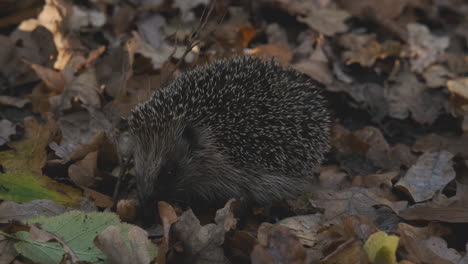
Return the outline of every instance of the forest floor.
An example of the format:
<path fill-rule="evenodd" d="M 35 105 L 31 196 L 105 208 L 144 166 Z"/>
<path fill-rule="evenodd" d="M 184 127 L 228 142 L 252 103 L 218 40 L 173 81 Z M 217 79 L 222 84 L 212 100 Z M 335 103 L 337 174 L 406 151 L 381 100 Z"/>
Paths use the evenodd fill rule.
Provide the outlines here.
<path fill-rule="evenodd" d="M 468 264 L 468 38 L 468 2 L 463 0 L 309 0 L 210 1 L 206 0 L 8 0 L 0 2 L 0 200 L 0 263 L 271 263 L 397 263 Z M 213 208 L 209 213 L 164 202 L 158 203 L 158 223 L 149 228 L 142 226 L 135 194 L 134 172 L 123 123 L 134 106 L 184 72 L 217 59 L 244 55 L 271 59 L 302 72 L 324 84 L 329 109 L 333 113 L 332 148 L 316 175 L 313 190 L 296 199 L 261 207 L 250 208 L 238 215 L 238 201 L 229 201 L 224 208 Z"/>

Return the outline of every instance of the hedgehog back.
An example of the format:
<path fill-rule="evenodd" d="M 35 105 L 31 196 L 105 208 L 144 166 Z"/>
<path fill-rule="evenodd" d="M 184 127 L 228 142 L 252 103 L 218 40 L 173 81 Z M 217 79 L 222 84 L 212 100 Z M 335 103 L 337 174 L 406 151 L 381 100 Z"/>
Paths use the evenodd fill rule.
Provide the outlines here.
<path fill-rule="evenodd" d="M 224 60 L 187 72 L 167 86 L 156 91 L 151 99 L 137 107 L 130 124 L 134 130 L 143 129 L 155 130 L 177 121 L 193 125 L 197 127 L 210 129 L 216 140 L 219 150 L 235 164 L 255 169 L 287 173 L 292 176 L 312 173 L 311 169 L 318 166 L 323 158 L 323 154 L 328 150 L 330 117 L 324 105 L 324 100 L 321 94 L 321 85 L 308 77 L 294 70 L 280 66 L 272 61 L 265 61 L 250 57 Z"/>

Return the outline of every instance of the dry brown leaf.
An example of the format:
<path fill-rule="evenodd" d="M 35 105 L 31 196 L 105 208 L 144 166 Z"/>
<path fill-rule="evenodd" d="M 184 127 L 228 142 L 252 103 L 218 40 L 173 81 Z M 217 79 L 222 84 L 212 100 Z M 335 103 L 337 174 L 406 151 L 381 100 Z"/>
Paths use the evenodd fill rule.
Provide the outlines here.
<path fill-rule="evenodd" d="M 119 229 L 117 226 L 109 226 L 101 232 L 96 236 L 94 240 L 94 244 L 108 257 L 111 263 L 122 264 L 133 263 L 130 258 L 131 255 L 129 254 L 128 249 L 124 242 Z"/>
<path fill-rule="evenodd" d="M 14 263 L 13 261 L 16 257 L 18 254 L 14 246 L 14 241 L 5 237 L 6 236 L 0 235 L 0 263 Z"/>
<path fill-rule="evenodd" d="M 317 233 L 322 226 L 321 224 L 322 218 L 322 214 L 312 214 L 310 215 L 302 215 L 286 218 L 277 223 L 281 225 L 289 228 L 291 232 L 295 234 L 303 245 L 306 245 L 312 248 L 318 241 Z"/>
<path fill-rule="evenodd" d="M 413 145 L 412 150 L 419 152 L 435 152 L 444 150 L 449 152 L 455 155 L 460 155 L 466 159 L 468 156 L 468 137 L 464 136 L 457 136 L 445 137 L 435 134 L 431 133 L 421 138 Z"/>
<path fill-rule="evenodd" d="M 440 94 L 436 93 L 432 93 L 426 89 L 427 87 L 419 81 L 416 75 L 407 71 L 403 71 L 397 75 L 395 84 L 386 86 L 384 95 L 389 105 L 389 116 L 399 119 L 405 119 L 411 114 L 412 119 L 422 124 L 432 124 L 438 117 L 442 109 L 445 98 Z"/>
<path fill-rule="evenodd" d="M 191 10 L 200 5 L 205 6 L 207 5 L 211 2 L 208 0 L 174 0 L 172 6 L 172 7 L 177 8 L 180 10 L 181 16 L 184 22 L 195 20 L 195 14 Z"/>
<path fill-rule="evenodd" d="M 301 61 L 293 65 L 293 68 L 308 75 L 323 84 L 328 85 L 332 83 L 334 79 L 332 72 L 328 66 L 328 59 L 324 53 L 322 47 L 318 46 L 312 53 L 309 59 Z"/>
<path fill-rule="evenodd" d="M 453 249 L 449 249 L 446 242 L 441 238 L 439 236 L 441 231 L 434 230 L 430 226 L 421 228 L 408 225 L 404 223 L 400 223 L 398 227 L 398 232 L 400 235 L 400 243 L 405 248 L 406 256 L 405 258 L 416 263 L 452 264 L 457 263 L 462 257 Z"/>
<path fill-rule="evenodd" d="M 132 200 L 119 200 L 117 204 L 116 213 L 120 218 L 123 221 L 128 222 L 132 222 L 136 220 L 137 216 L 138 207 L 138 203 L 136 200 L 130 199 Z"/>
<path fill-rule="evenodd" d="M 468 207 L 458 207 L 454 206 L 448 207 L 442 207 L 420 206 L 416 206 L 414 207 L 408 208 L 400 212 L 399 216 L 406 220 L 416 220 L 433 221 L 437 221 L 449 223 L 468 223 Z"/>
<path fill-rule="evenodd" d="M 322 263 L 327 264 L 337 264 L 356 263 L 367 264 L 369 263 L 367 255 L 363 248 L 362 242 L 358 240 L 349 240 L 337 247 L 334 251 L 324 258 L 322 259 Z"/>
<path fill-rule="evenodd" d="M 342 45 L 349 49 L 342 54 L 347 64 L 358 63 L 365 67 L 369 67 L 373 66 L 377 59 L 384 59 L 391 56 L 397 56 L 400 54 L 401 46 L 399 42 L 388 40 L 382 43 L 378 42 L 375 34 L 362 34 L 348 33 L 341 36 L 339 40 L 341 45 Z"/>
<path fill-rule="evenodd" d="M 30 99 L 26 99 L 15 97 L 3 95 L 1 95 L 0 98 L 0 105 L 13 106 L 19 108 L 23 108 L 26 104 L 30 103 Z"/>
<path fill-rule="evenodd" d="M 76 112 L 63 116 L 58 120 L 61 131 L 61 140 L 59 143 L 53 142 L 48 145 L 53 151 L 54 149 L 56 155 L 66 161 L 86 156 L 90 152 L 96 151 L 96 148 L 102 146 L 108 147 L 108 144 L 103 144 L 102 137 L 103 136 L 95 135 L 104 131 L 111 131 L 112 126 L 106 116 L 101 112 L 94 112 L 91 114 L 88 112 L 83 111 L 79 112 Z"/>
<path fill-rule="evenodd" d="M 57 58 L 54 65 L 54 68 L 60 70 L 64 69 L 75 55 L 81 55 L 86 49 L 75 34 L 69 34 L 68 31 L 72 30 L 72 23 L 69 22 L 73 17 L 74 10 L 71 1 L 63 0 L 47 0 L 45 5 L 38 17 L 38 22 L 49 30 L 53 34 L 55 46 L 58 52 Z"/>
<path fill-rule="evenodd" d="M 336 222 L 339 216 L 345 215 L 356 216 L 365 216 L 371 219 L 376 219 L 379 217 L 379 213 L 373 206 L 386 206 L 396 213 L 407 207 L 407 202 L 403 201 L 399 202 L 390 202 L 387 198 L 379 196 L 381 190 L 377 189 L 369 189 L 354 187 L 340 191 L 332 190 L 320 190 L 313 193 L 310 201 L 313 206 L 317 208 L 322 208 L 324 211 L 324 221 L 329 221 Z"/>
<path fill-rule="evenodd" d="M 413 198 L 415 202 L 421 202 L 432 198 L 435 193 L 441 190 L 451 181 L 455 178 L 455 171 L 453 168 L 452 162 L 453 154 L 446 151 L 439 151 L 441 152 L 424 153 L 418 160 L 408 171 L 405 176 L 400 179 L 394 186 L 405 192 Z"/>
<path fill-rule="evenodd" d="M 29 218 L 40 216 L 55 216 L 61 214 L 65 212 L 69 209 L 52 201 L 48 200 L 34 200 L 27 203 L 20 204 L 10 201 L 3 201 L 0 205 L 0 223 L 6 223 L 12 220 L 21 221 L 25 220 Z"/>
<path fill-rule="evenodd" d="M 169 204 L 163 201 L 158 201 L 158 209 L 159 215 L 162 221 L 164 233 L 164 238 L 166 243 L 168 244 L 169 242 L 169 233 L 171 225 L 177 221 L 177 216 L 175 211 L 173 207 Z"/>
<path fill-rule="evenodd" d="M 292 56 L 293 56 L 292 52 L 287 44 L 266 44 L 262 45 L 259 45 L 251 52 L 261 58 L 268 59 L 274 58 L 279 62 L 283 64 L 287 64 L 292 61 Z"/>
<path fill-rule="evenodd" d="M 131 263 L 142 264 L 146 264 L 151 263 L 152 259 L 148 250 L 150 242 L 148 238 L 148 233 L 143 229 L 137 226 L 132 226 L 128 232 L 127 236 L 130 242 L 131 249 L 134 253 L 135 259 Z"/>
<path fill-rule="evenodd" d="M 302 245 L 297 236 L 288 228 L 281 225 L 274 225 L 268 228 L 259 227 L 259 232 L 266 232 L 266 234 L 259 234 L 259 236 L 265 237 L 267 240 L 256 245 L 251 254 L 251 262 L 254 264 L 281 263 L 301 264 L 305 264 L 307 254 L 305 249 Z"/>
<path fill-rule="evenodd" d="M 51 92 L 55 94 L 59 94 L 63 92 L 65 83 L 61 73 L 49 68 L 41 66 L 41 65 L 30 63 L 28 63 L 38 76 L 47 86 L 51 91 Z"/>
<path fill-rule="evenodd" d="M 69 176 L 73 182 L 79 186 L 90 187 L 95 185 L 97 178 L 98 174 L 97 163 L 98 154 L 96 151 L 88 154 L 81 160 L 73 164 L 68 168 L 68 172 Z"/>
<path fill-rule="evenodd" d="M 81 187 L 84 191 L 84 197 L 86 197 L 93 201 L 96 206 L 103 208 L 111 208 L 113 204 L 112 198 L 109 196 L 98 192 L 92 189 L 85 187 L 81 186 Z"/>
<path fill-rule="evenodd" d="M 240 26 L 239 28 L 238 26 L 237 32 L 239 32 L 242 38 L 242 45 L 244 48 L 248 46 L 251 40 L 255 37 L 257 33 L 255 29 L 253 27 L 249 26 Z"/>
<path fill-rule="evenodd" d="M 399 16 L 407 4 L 408 0 L 381 0 L 379 1 L 369 0 L 351 1 L 345 0 L 338 0 L 337 2 L 340 6 L 348 11 L 355 16 L 366 18 L 370 15 L 374 17 L 379 20 L 384 19 L 393 19 Z"/>
<path fill-rule="evenodd" d="M 236 221 L 233 217 L 231 206 L 234 200 L 229 200 L 225 207 L 217 211 L 215 219 L 215 223 L 211 223 L 204 226 L 201 226 L 199 221 L 191 210 L 187 210 L 180 216 L 178 220 L 173 226 L 175 234 L 182 242 L 184 246 L 184 252 L 186 256 L 191 258 L 191 263 L 228 263 L 228 259 L 224 255 L 224 253 L 221 247 L 224 241 L 224 234 L 235 225 Z"/>
<path fill-rule="evenodd" d="M 320 186 L 326 188 L 339 188 L 343 182 L 345 182 L 347 177 L 348 177 L 347 173 L 344 172 L 340 170 L 340 168 L 335 165 L 331 165 L 329 166 L 324 166 L 320 167 L 320 174 L 319 176 Z"/>
<path fill-rule="evenodd" d="M 436 88 L 445 86 L 449 78 L 453 78 L 455 76 L 448 69 L 441 65 L 437 64 L 430 66 L 424 70 L 422 74 L 425 80 L 428 87 L 431 88 Z"/>
<path fill-rule="evenodd" d="M 457 116 L 464 116 L 468 111 L 468 91 L 467 93 L 468 87 L 468 78 L 457 78 L 459 79 L 448 80 L 446 84 L 451 94 L 451 102 L 453 106 L 454 110 L 454 114 Z"/>
<path fill-rule="evenodd" d="M 306 12 L 300 12 L 305 16 L 298 16 L 297 20 L 306 24 L 313 29 L 327 36 L 332 36 L 338 33 L 347 32 L 348 28 L 344 22 L 344 21 L 350 17 L 349 13 L 345 11 L 340 9 L 319 7 L 311 5 Z"/>
<path fill-rule="evenodd" d="M 393 187 L 392 180 L 392 179 L 396 178 L 399 174 L 399 172 L 397 171 L 390 171 L 390 172 L 375 174 L 368 174 L 370 175 L 361 176 L 362 186 L 368 188 L 380 188 L 384 186 L 391 189 Z"/>
<path fill-rule="evenodd" d="M 448 37 L 439 37 L 432 35 L 427 26 L 421 24 L 415 23 L 410 23 L 407 25 L 408 35 L 409 33 L 408 43 L 410 46 L 410 52 L 412 57 L 411 64 L 411 70 L 418 73 L 422 73 L 426 68 L 438 60 L 440 56 L 443 52 L 449 45 L 450 41 Z"/>
<path fill-rule="evenodd" d="M 16 125 L 13 124 L 13 123 L 6 119 L 2 119 L 1 121 L 0 119 L 0 146 L 1 146 L 10 141 L 10 136 L 16 134 Z"/>

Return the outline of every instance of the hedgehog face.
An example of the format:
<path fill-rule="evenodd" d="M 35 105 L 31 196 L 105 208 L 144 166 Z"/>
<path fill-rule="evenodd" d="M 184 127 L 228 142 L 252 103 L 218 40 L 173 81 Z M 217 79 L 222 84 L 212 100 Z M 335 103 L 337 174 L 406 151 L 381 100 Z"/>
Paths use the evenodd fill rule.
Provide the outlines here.
<path fill-rule="evenodd" d="M 199 175 L 203 162 L 199 159 L 194 158 L 199 147 L 198 135 L 195 129 L 186 126 L 182 128 L 174 127 L 162 129 L 156 133 L 141 133 L 144 135 L 154 135 L 154 137 L 137 136 L 135 143 L 135 166 L 137 189 L 141 207 L 146 211 L 151 211 L 156 212 L 156 202 L 159 200 L 172 200 L 186 202 L 189 195 L 186 191 L 186 187 L 191 185 L 191 180 L 193 175 Z"/>

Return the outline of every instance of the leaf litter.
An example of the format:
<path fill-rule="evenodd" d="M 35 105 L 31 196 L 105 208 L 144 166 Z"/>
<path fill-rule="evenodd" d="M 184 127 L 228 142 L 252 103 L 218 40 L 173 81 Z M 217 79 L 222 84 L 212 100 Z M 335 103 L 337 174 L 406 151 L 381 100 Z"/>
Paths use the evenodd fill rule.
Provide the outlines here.
<path fill-rule="evenodd" d="M 179 263 L 186 260 L 192 263 L 412 263 L 466 263 L 468 242 L 464 226 L 468 223 L 468 137 L 467 76 L 468 72 L 467 3 L 460 1 L 425 1 L 263 0 L 241 5 L 228 1 L 167 1 L 151 0 L 74 2 L 67 0 L 49 0 L 33 5 L 15 5 L 14 0 L 1 3 L 0 13 L 9 19 L 0 21 L 0 148 L 0 259 L 7 264 L 27 259 L 42 263 L 76 263 L 89 261 L 120 263 Z M 116 133 L 134 105 L 148 98 L 152 92 L 187 70 L 219 58 L 243 54 L 271 58 L 296 69 L 326 85 L 325 95 L 334 114 L 333 147 L 312 183 L 313 188 L 297 199 L 258 208 L 245 208 L 230 200 L 223 209 L 211 208 L 211 213 L 177 204 L 158 203 L 159 223 L 144 231 L 136 198 L 130 154 L 133 148 L 124 133 Z M 77 233 L 80 244 L 68 237 L 78 230 L 96 231 Z M 114 195 L 114 186 L 120 186 L 120 192 Z"/>

